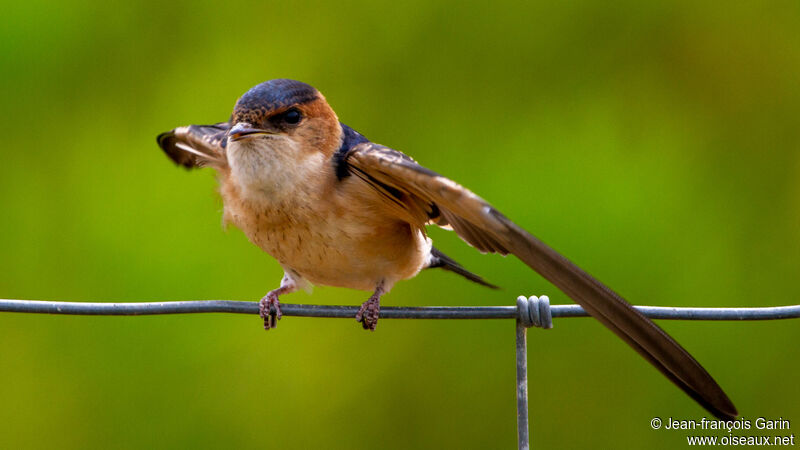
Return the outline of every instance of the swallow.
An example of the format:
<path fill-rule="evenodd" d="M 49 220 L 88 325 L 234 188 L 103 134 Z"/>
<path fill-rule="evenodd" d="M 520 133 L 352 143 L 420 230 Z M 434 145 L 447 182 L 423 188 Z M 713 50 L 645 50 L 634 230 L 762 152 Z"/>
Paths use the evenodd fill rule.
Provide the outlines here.
<path fill-rule="evenodd" d="M 399 281 L 412 278 L 425 269 L 439 267 L 491 288 L 497 288 L 433 247 L 425 228 L 430 224 L 455 231 L 463 240 L 483 253 L 513 254 L 582 306 L 585 310 L 622 339 L 695 401 L 719 418 L 732 421 L 738 414 L 734 405 L 710 374 L 670 336 L 609 288 L 500 213 L 494 207 L 461 185 L 424 167 L 405 154 L 372 142 L 340 121 L 320 91 L 303 82 L 277 78 L 255 86 L 239 98 L 227 123 L 182 126 L 158 135 L 157 143 L 170 159 L 184 168 L 212 167 L 217 173 L 223 205 L 223 221 L 241 228 L 250 241 L 275 258 L 285 271 L 279 286 L 261 298 L 260 313 L 266 330 L 274 327 L 281 316 L 279 297 L 314 284 L 350 288 L 372 292 L 355 316 L 365 329 L 374 330 L 378 320 L 381 298 Z"/>

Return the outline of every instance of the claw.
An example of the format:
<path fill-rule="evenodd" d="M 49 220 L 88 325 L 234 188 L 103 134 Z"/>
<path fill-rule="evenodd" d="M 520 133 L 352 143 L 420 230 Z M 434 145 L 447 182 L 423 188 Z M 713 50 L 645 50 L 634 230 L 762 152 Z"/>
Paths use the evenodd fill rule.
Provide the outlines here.
<path fill-rule="evenodd" d="M 264 321 L 264 329 L 267 330 L 277 327 L 277 320 L 281 319 L 282 315 L 277 290 L 270 291 L 270 292 L 262 298 L 259 304 L 259 314 Z"/>
<path fill-rule="evenodd" d="M 363 303 L 355 317 L 357 321 L 362 323 L 363 328 L 366 330 L 375 331 L 378 320 L 380 308 L 380 304 L 379 302 L 380 296 L 376 295 L 372 295 L 368 300 Z"/>
<path fill-rule="evenodd" d="M 298 277 L 299 275 L 290 276 L 290 271 L 284 272 L 280 287 L 269 292 L 262 298 L 259 304 L 259 314 L 264 322 L 264 329 L 267 330 L 277 327 L 277 321 L 281 319 L 282 315 L 279 299 L 280 295 L 294 292 L 297 288 L 298 284 L 294 277 Z"/>

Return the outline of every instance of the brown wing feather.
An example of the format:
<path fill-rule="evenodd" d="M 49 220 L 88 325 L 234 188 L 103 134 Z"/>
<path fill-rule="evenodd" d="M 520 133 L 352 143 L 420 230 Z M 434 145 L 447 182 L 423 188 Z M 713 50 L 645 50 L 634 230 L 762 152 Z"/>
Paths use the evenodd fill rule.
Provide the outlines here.
<path fill-rule="evenodd" d="M 164 152 L 177 164 L 187 168 L 193 168 L 207 166 L 211 166 L 219 168 L 227 165 L 227 160 L 225 154 L 225 146 L 227 133 L 230 127 L 229 123 L 223 122 L 212 125 L 191 125 L 177 128 L 157 135 L 157 142 Z"/>
<path fill-rule="evenodd" d="M 427 210 L 441 214 L 441 223 L 446 223 L 465 240 L 481 251 L 513 254 L 571 297 L 589 313 L 619 336 L 679 387 L 717 417 L 730 420 L 738 414 L 734 405 L 716 382 L 699 363 L 675 341 L 656 325 L 610 289 L 542 242 L 512 222 L 479 197 L 460 185 L 418 164 L 400 152 L 373 143 L 363 143 L 354 147 L 346 157 L 347 164 L 354 170 L 369 175 L 361 179 L 370 179 L 415 198 L 415 204 L 428 203 Z M 433 223 L 437 223 L 437 217 L 431 217 Z"/>

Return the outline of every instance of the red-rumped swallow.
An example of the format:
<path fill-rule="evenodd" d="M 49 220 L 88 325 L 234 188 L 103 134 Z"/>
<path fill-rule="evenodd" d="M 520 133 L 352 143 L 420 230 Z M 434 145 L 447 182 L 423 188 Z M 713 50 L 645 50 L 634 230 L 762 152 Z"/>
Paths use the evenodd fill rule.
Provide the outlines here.
<path fill-rule="evenodd" d="M 719 418 L 730 420 L 737 416 L 737 410 L 722 389 L 700 364 L 673 339 L 613 291 L 517 225 L 468 189 L 422 166 L 403 153 L 372 142 L 340 121 L 321 93 L 306 83 L 278 78 L 257 85 L 239 98 L 228 122 L 180 127 L 157 136 L 158 144 L 174 162 L 187 168 L 207 166 L 217 170 L 224 207 L 224 221 L 242 229 L 250 241 L 277 259 L 285 271 L 279 287 L 266 294 L 260 302 L 260 313 L 267 330 L 281 317 L 279 297 L 311 284 L 345 287 L 374 292 L 355 315 L 365 329 L 375 330 L 379 313 L 379 300 L 398 281 L 413 278 L 423 269 L 439 267 L 486 286 L 494 287 L 433 247 L 425 227 L 432 224 L 453 230 L 466 242 L 482 252 L 511 253 L 555 285 L 628 344 L 702 406 Z"/>

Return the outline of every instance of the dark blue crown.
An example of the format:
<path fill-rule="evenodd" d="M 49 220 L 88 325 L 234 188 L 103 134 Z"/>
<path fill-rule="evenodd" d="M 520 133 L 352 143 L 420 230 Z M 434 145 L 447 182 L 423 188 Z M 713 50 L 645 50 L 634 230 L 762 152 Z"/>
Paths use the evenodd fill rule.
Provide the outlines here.
<path fill-rule="evenodd" d="M 242 112 L 258 110 L 265 112 L 287 107 L 311 101 L 318 97 L 319 93 L 315 88 L 305 83 L 299 81 L 287 79 L 273 79 L 257 85 L 245 93 L 237 102 L 234 112 Z"/>

